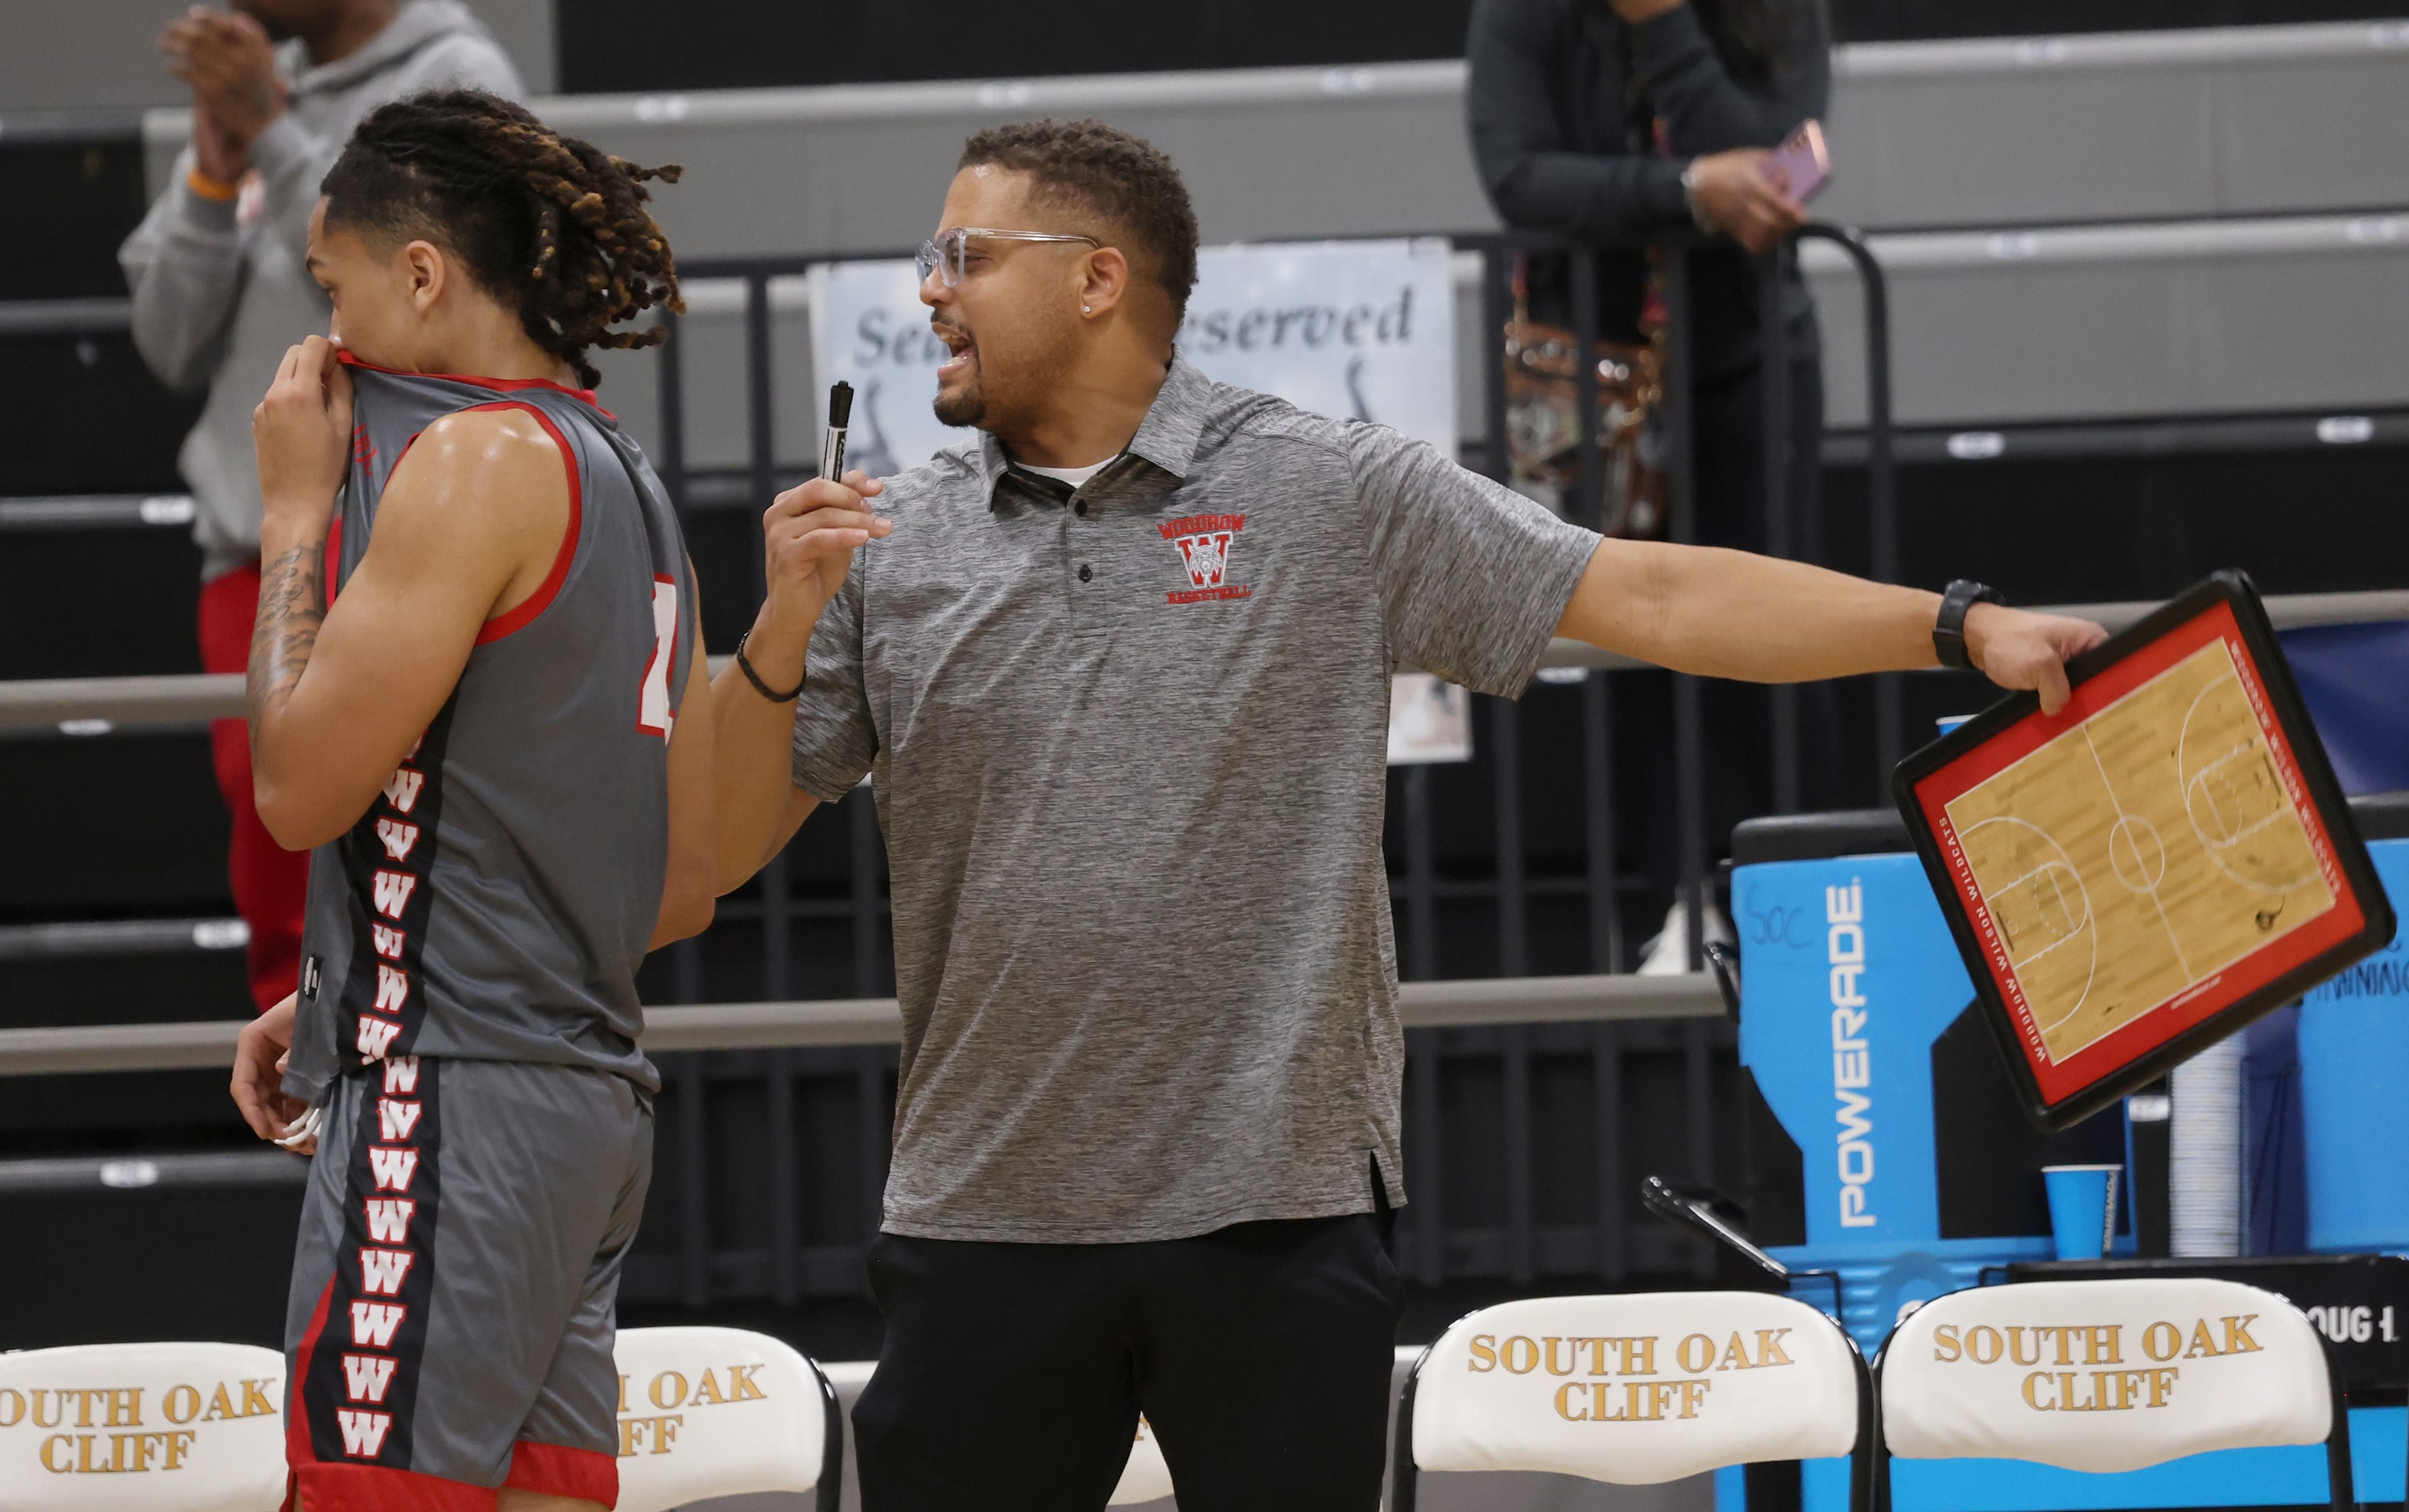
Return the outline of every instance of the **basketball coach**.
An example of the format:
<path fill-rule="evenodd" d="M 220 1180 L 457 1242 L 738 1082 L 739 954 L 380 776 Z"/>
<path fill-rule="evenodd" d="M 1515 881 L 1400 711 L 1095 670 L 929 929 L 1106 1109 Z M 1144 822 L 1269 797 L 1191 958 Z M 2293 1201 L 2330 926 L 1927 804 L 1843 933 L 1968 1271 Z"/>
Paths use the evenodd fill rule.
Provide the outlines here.
<path fill-rule="evenodd" d="M 1385 427 L 1325 417 L 1205 378 L 1173 347 L 1196 269 L 1196 219 L 1174 165 L 1145 143 L 1100 123 L 1038 122 L 972 137 L 922 258 L 921 297 L 952 357 L 939 368 L 938 417 L 981 434 L 895 479 L 811 482 L 765 513 L 770 592 L 740 655 L 715 684 L 723 877 L 750 875 L 812 812 L 873 775 L 888 848 L 902 1045 L 892 1168 L 870 1274 L 887 1324 L 884 1351 L 854 1417 L 869 1512 L 1102 1508 L 1145 1410 L 1188 1512 L 1369 1512 L 1378 1505 L 1400 1281 L 1382 1246 L 1388 1209 L 1405 1201 L 1398 1123 L 1403 1057 L 1382 837 L 1390 671 L 1407 663 L 1486 694 L 1518 696 L 1555 633 L 1690 673 L 1770 683 L 1931 666 L 1942 652 L 2062 706 L 2065 658 L 2101 639 L 2099 628 L 1728 551 L 1598 538 Z"/>

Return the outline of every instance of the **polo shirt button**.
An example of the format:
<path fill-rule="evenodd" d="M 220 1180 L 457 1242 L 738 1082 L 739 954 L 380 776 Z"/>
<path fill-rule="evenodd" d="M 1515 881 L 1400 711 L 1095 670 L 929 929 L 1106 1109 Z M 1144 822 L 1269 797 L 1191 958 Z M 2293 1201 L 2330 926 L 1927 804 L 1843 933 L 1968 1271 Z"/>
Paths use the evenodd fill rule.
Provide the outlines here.
<path fill-rule="evenodd" d="M 1090 566 L 1083 564 L 1078 570 L 1078 578 L 1083 583 L 1090 582 L 1092 578 L 1092 570 Z"/>
<path fill-rule="evenodd" d="M 1074 506 L 1075 513 L 1083 517 L 1089 513 L 1089 506 L 1086 500 L 1082 499 L 1075 502 Z"/>

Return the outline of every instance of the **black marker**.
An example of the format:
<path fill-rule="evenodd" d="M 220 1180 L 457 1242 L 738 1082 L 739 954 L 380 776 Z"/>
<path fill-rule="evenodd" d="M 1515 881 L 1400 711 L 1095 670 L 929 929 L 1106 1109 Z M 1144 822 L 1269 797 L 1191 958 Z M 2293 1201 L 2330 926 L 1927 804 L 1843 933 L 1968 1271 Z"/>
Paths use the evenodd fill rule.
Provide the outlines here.
<path fill-rule="evenodd" d="M 829 395 L 828 422 L 824 436 L 819 476 L 833 481 L 842 481 L 845 452 L 846 438 L 853 390 L 848 382 L 839 381 L 833 384 Z"/>

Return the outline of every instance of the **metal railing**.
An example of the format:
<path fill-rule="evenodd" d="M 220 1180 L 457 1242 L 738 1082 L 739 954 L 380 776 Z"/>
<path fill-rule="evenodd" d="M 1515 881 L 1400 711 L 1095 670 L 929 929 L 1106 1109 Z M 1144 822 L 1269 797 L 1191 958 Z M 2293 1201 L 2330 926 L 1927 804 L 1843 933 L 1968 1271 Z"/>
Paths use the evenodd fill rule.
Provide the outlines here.
<path fill-rule="evenodd" d="M 181 674 L 75 679 L 0 679 L 0 731 L 49 730 L 77 721 L 105 721 L 112 733 L 134 733 L 154 727 L 182 727 L 214 719 L 244 717 L 243 679 L 239 674 Z M 2409 620 L 2409 590 L 2369 591 L 2267 596 L 2262 602 L 2277 630 Z M 1540 670 L 1645 670 L 1650 664 L 1576 641 L 1554 640 L 1539 661 Z M 2135 622 L 2160 605 L 2152 599 L 2029 606 L 2038 612 L 2094 619 L 2113 632 Z M 714 673 L 728 664 L 729 656 L 715 655 L 709 659 Z"/>
<path fill-rule="evenodd" d="M 1551 1023 L 1595 1023 L 1724 1017 L 1730 1010 L 1709 974 L 1617 975 L 1501 978 L 1401 984 L 1399 1016 L 1409 1029 L 1465 1029 Z M 902 1018 L 895 998 L 648 1006 L 643 1044 L 648 1053 L 669 1053 L 894 1045 L 902 1035 Z M 0 1030 L 0 1077 L 226 1068 L 247 1019 L 152 1024 L 123 1024 Z"/>

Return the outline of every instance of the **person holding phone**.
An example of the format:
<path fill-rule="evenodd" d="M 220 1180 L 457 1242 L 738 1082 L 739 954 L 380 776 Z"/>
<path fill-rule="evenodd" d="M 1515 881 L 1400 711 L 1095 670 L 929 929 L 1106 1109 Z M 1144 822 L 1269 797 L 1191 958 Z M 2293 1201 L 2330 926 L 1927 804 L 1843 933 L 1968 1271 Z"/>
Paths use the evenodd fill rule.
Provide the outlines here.
<path fill-rule="evenodd" d="M 1787 488 L 1798 556 L 1813 559 L 1823 397 L 1819 338 L 1812 303 L 1793 261 L 1785 269 L 1778 310 L 1765 310 L 1756 258 L 1805 223 L 1806 210 L 1768 165 L 1768 153 L 1829 108 L 1829 26 L 1823 0 L 1476 0 L 1469 27 L 1467 117 L 1476 161 L 1492 204 L 1507 225 L 1598 242 L 1600 334 L 1609 341 L 1644 343 L 1656 281 L 1646 243 L 1694 226 L 1729 239 L 1689 253 L 1690 392 L 1698 542 L 1747 550 L 1764 550 L 1762 334 L 1767 320 L 1781 320 L 1787 335 Z M 1771 783 L 1762 691 L 1710 684 L 1706 698 L 1710 834 L 1767 807 Z M 1666 800 L 1645 805 L 1650 871 L 1668 883 L 1675 873 L 1668 742 L 1652 738 L 1627 753 Z M 1567 258 L 1532 257 L 1526 281 L 1532 321 L 1572 325 Z M 1625 727 L 1655 732 L 1670 728 L 1665 685 L 1652 682 Z M 1830 752 L 1829 705 L 1810 699 L 1810 751 Z M 1829 794 L 1829 775 L 1809 771 L 1809 795 Z M 1687 932 L 1667 929 L 1668 950 Z"/>

